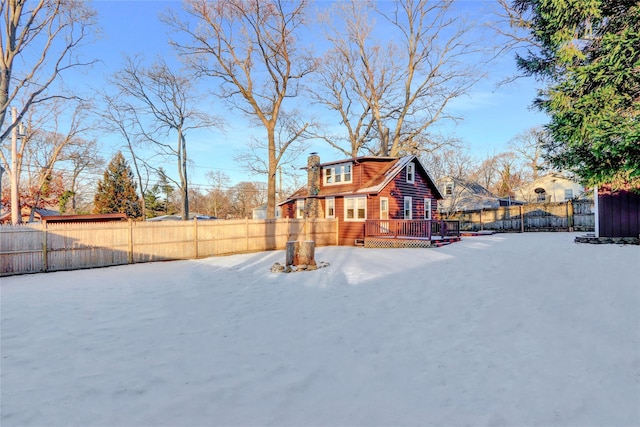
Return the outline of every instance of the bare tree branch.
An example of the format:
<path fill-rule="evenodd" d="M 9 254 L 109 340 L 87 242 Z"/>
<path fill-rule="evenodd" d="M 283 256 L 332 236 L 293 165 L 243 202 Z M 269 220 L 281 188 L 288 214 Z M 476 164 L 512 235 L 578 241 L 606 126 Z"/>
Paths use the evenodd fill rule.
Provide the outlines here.
<path fill-rule="evenodd" d="M 68 70 L 93 64 L 96 60 L 82 61 L 75 54 L 76 49 L 85 42 L 95 24 L 95 12 L 82 0 L 47 0 L 31 1 L 1 1 L 0 12 L 2 16 L 0 36 L 1 59 L 0 64 L 0 140 L 4 140 L 14 128 L 12 123 L 5 125 L 6 115 L 9 107 L 14 104 L 18 109 L 18 123 L 25 116 L 31 105 L 48 101 L 54 98 L 70 99 L 75 97 L 52 91 L 52 85 Z"/>
<path fill-rule="evenodd" d="M 310 55 L 297 49 L 298 32 L 304 23 L 308 0 L 187 0 L 186 13 L 198 23 L 194 29 L 189 22 L 180 19 L 174 14 L 165 16 L 164 21 L 182 35 L 186 37 L 186 41 L 173 40 L 173 44 L 189 66 L 200 76 L 212 77 L 220 83 L 215 93 L 252 120 L 259 122 L 266 132 L 266 158 L 266 167 L 268 189 L 267 214 L 269 218 L 275 217 L 276 172 L 285 152 L 298 140 L 302 138 L 305 126 L 291 133 L 292 139 L 276 142 L 276 132 L 283 113 L 284 101 L 299 94 L 301 80 L 316 69 L 318 63 Z"/>
<path fill-rule="evenodd" d="M 480 52 L 480 48 L 472 41 L 471 32 L 474 27 L 452 12 L 452 1 L 398 0 L 393 3 L 391 10 L 385 9 L 390 3 L 360 2 L 356 1 L 337 3 L 327 23 L 327 34 L 334 47 L 325 58 L 319 83 L 323 89 L 314 93 L 315 100 L 338 113 L 350 147 L 342 149 L 354 156 L 362 152 L 383 156 L 397 156 L 403 153 L 434 149 L 429 143 L 439 138 L 430 131 L 434 124 L 444 120 L 460 120 L 446 112 L 450 101 L 465 94 L 483 75 L 479 62 L 477 67 L 469 65 Z M 394 40 L 385 45 L 374 36 L 384 32 L 386 40 Z M 376 25 L 375 16 L 383 19 Z"/>
<path fill-rule="evenodd" d="M 134 159 L 134 165 L 137 160 L 133 148 L 133 140 L 150 143 L 161 153 L 173 158 L 177 163 L 178 180 L 177 185 L 180 190 L 182 201 L 182 216 L 184 220 L 189 219 L 189 205 L 187 135 L 189 130 L 212 127 L 222 128 L 222 120 L 199 110 L 195 107 L 200 97 L 196 96 L 190 76 L 177 74 L 162 60 L 158 60 L 148 67 L 143 65 L 143 58 L 139 56 L 134 58 L 126 57 L 124 68 L 115 74 L 109 82 L 118 89 L 118 106 L 111 102 L 111 107 L 119 111 L 109 113 L 119 134 L 125 135 Z M 168 135 L 175 135 L 176 143 L 172 145 L 166 142 Z M 148 167 L 155 170 L 151 165 L 147 163 Z"/>

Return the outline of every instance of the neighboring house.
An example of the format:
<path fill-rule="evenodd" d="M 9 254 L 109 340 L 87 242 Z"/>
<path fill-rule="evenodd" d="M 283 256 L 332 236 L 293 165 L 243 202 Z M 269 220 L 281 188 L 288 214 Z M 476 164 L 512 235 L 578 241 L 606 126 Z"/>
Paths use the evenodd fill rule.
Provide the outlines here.
<path fill-rule="evenodd" d="M 268 205 L 264 204 L 260 206 L 253 209 L 252 210 L 252 219 L 256 220 L 265 219 L 267 218 L 267 206 Z M 278 207 L 276 207 L 275 214 L 276 219 L 282 218 L 281 217 L 281 209 Z"/>
<path fill-rule="evenodd" d="M 444 198 L 439 205 L 439 212 L 445 215 L 449 215 L 457 212 L 496 208 L 500 206 L 506 206 L 514 204 L 523 204 L 512 199 L 500 198 L 479 184 L 467 181 L 459 178 L 447 177 L 443 177 L 436 182 Z"/>
<path fill-rule="evenodd" d="M 562 202 L 583 196 L 585 191 L 583 186 L 557 173 L 552 173 L 540 177 L 534 181 L 515 190 L 516 198 L 524 201 L 528 203 L 547 203 Z"/>
<path fill-rule="evenodd" d="M 596 189 L 597 196 L 595 199 L 595 237 L 625 237 L 640 238 L 640 188 L 633 189 L 628 186 L 625 188 L 614 190 L 609 186 L 603 186 Z"/>
<path fill-rule="evenodd" d="M 60 212 L 56 210 L 41 208 L 36 208 L 34 214 L 34 222 L 42 222 L 46 217 L 53 216 L 59 216 Z M 31 207 L 22 207 L 21 212 L 21 223 L 28 223 L 31 215 Z M 0 223 L 8 224 L 11 223 L 11 210 L 3 213 L 0 217 Z"/>
<path fill-rule="evenodd" d="M 320 163 L 320 157 L 313 152 L 308 161 L 307 169 L 308 179 L 307 186 L 299 189 L 286 200 L 280 203 L 283 218 L 334 218 L 338 219 L 339 245 L 354 245 L 357 241 L 365 238 L 365 220 L 432 220 L 438 216 L 438 204 L 442 197 L 435 183 L 419 160 L 413 155 L 399 158 L 383 157 L 360 157 L 325 163 Z"/>

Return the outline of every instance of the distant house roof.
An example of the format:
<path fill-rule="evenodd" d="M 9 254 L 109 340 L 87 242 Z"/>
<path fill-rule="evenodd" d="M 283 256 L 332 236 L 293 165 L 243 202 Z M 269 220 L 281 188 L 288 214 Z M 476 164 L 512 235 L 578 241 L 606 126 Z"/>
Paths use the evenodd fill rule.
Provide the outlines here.
<path fill-rule="evenodd" d="M 444 177 L 439 180 L 439 182 L 453 182 L 457 186 L 463 187 L 470 193 L 477 196 L 481 196 L 485 197 L 498 199 L 498 196 L 497 196 L 478 183 L 467 181 L 460 178 L 448 177 Z"/>
<path fill-rule="evenodd" d="M 477 183 L 458 178 L 448 176 L 439 179 L 437 184 L 442 185 L 453 183 L 454 185 L 453 195 L 448 195 L 444 202 L 440 206 L 443 210 L 456 211 L 474 210 L 488 208 L 495 208 L 499 206 L 518 205 L 524 203 L 511 198 L 501 198 Z"/>
<path fill-rule="evenodd" d="M 124 213 L 113 213 L 109 214 L 96 214 L 74 215 L 54 215 L 41 218 L 43 222 L 50 223 L 58 223 L 81 222 L 101 222 L 122 221 L 127 219 L 127 215 Z"/>
<path fill-rule="evenodd" d="M 59 216 L 60 212 L 56 210 L 49 209 L 43 208 L 35 208 L 34 213 L 34 218 L 40 220 L 53 216 Z M 4 212 L 0 216 L 0 223 L 11 222 L 11 211 L 9 210 Z M 22 207 L 22 211 L 20 216 L 24 223 L 24 218 L 29 218 L 31 214 L 31 209 L 28 207 Z"/>
<path fill-rule="evenodd" d="M 182 221 L 182 215 L 163 215 L 155 217 L 149 218 L 145 221 Z M 189 220 L 197 219 L 200 220 L 207 220 L 218 219 L 215 217 L 202 214 L 198 213 L 189 213 Z"/>

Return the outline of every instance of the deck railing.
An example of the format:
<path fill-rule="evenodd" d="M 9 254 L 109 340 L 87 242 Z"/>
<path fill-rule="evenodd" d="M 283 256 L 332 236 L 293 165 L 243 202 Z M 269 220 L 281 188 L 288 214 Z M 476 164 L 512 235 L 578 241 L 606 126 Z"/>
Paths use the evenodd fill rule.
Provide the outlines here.
<path fill-rule="evenodd" d="M 404 220 L 391 219 L 387 220 L 366 220 L 365 227 L 365 237 L 411 237 L 431 239 L 433 237 L 458 237 L 460 233 L 459 221 L 453 220 Z"/>

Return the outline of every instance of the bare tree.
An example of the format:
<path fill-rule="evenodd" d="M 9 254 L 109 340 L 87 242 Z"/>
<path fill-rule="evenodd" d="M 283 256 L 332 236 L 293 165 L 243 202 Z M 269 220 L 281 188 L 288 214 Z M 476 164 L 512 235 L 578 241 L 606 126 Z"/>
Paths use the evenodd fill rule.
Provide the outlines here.
<path fill-rule="evenodd" d="M 32 1 L 18 0 L 4 1 L 0 2 L 0 54 L 0 142 L 4 142 L 14 129 L 23 119 L 32 106 L 59 98 L 69 99 L 78 97 L 62 89 L 54 88 L 54 82 L 61 82 L 61 77 L 70 70 L 91 64 L 96 61 L 84 61 L 74 54 L 79 46 L 86 41 L 94 22 L 95 12 L 82 0 L 36 0 Z M 3 144 L 0 156 L 4 169 L 9 173 L 12 183 L 12 191 L 17 192 L 20 175 L 16 169 L 15 162 L 13 167 L 9 166 L 9 154 Z M 7 124 L 7 113 L 12 106 L 16 109 L 16 118 Z M 13 206 L 12 217 L 15 221 L 19 221 L 18 206 Z"/>
<path fill-rule="evenodd" d="M 313 127 L 311 123 L 304 123 L 298 118 L 303 115 L 297 111 L 286 112 L 282 111 L 274 132 L 275 136 L 275 145 L 278 161 L 278 170 L 287 170 L 286 166 L 292 166 L 296 164 L 296 160 L 308 149 L 308 144 L 305 143 L 306 138 L 300 138 L 299 130 Z M 265 158 L 264 153 L 269 151 L 269 143 L 262 138 L 252 137 L 251 136 L 244 151 L 234 157 L 234 160 L 245 169 L 254 174 L 264 175 L 268 175 L 270 166 L 268 157 Z M 297 138 L 298 142 L 295 144 L 292 138 Z"/>
<path fill-rule="evenodd" d="M 220 210 L 227 200 L 226 194 L 226 189 L 230 182 L 230 179 L 228 175 L 221 171 L 207 171 L 206 177 L 212 187 L 209 193 L 210 210 L 213 212 L 213 216 L 219 217 Z"/>
<path fill-rule="evenodd" d="M 499 181 L 499 161 L 497 153 L 492 155 L 487 155 L 469 176 L 470 181 L 478 183 L 486 189 L 490 190 L 494 188 L 496 183 Z"/>
<path fill-rule="evenodd" d="M 336 111 L 347 130 L 347 139 L 350 145 L 341 151 L 353 155 L 364 151 L 379 156 L 397 156 L 403 153 L 433 150 L 447 142 L 432 131 L 434 124 L 447 119 L 458 120 L 446 111 L 451 101 L 465 94 L 483 76 L 479 66 L 469 65 L 478 53 L 479 49 L 473 44 L 470 34 L 472 27 L 451 11 L 453 1 L 396 0 L 389 11 L 387 2 L 381 3 L 352 1 L 338 4 L 331 14 L 332 19 L 341 19 L 330 27 L 328 36 L 334 47 L 325 59 L 321 81 L 324 90 L 316 92 L 316 100 Z M 394 40 L 384 45 L 373 37 L 375 33 L 384 34 L 386 39 Z M 376 16 L 382 19 L 377 27 L 373 21 Z"/>
<path fill-rule="evenodd" d="M 461 144 L 453 146 L 445 147 L 430 153 L 423 153 L 420 155 L 421 161 L 430 175 L 435 180 L 440 191 L 444 198 L 438 205 L 439 210 L 447 219 L 456 212 L 463 209 L 469 202 L 469 194 L 464 191 L 465 186 L 474 185 L 472 175 L 477 167 L 477 160 L 470 155 L 467 148 Z"/>
<path fill-rule="evenodd" d="M 174 14 L 165 16 L 165 22 L 179 32 L 182 38 L 173 40 L 173 44 L 185 59 L 188 65 L 200 75 L 216 79 L 220 84 L 216 93 L 266 131 L 266 167 L 268 191 L 267 217 L 275 218 L 276 174 L 279 166 L 290 147 L 301 140 L 309 124 L 303 123 L 279 135 L 284 138 L 278 139 L 278 126 L 282 119 L 286 100 L 297 96 L 300 89 L 300 81 L 317 68 L 317 62 L 309 55 L 297 48 L 298 32 L 304 23 L 304 14 L 309 4 L 306 0 L 186 0 L 186 13 L 198 23 L 194 28 Z"/>
<path fill-rule="evenodd" d="M 187 135 L 188 131 L 199 128 L 222 127 L 222 120 L 205 113 L 195 107 L 199 98 L 195 93 L 191 77 L 177 74 L 162 60 L 157 61 L 149 67 L 143 66 L 141 57 L 124 59 L 125 60 L 125 67 L 114 75 L 112 82 L 119 90 L 119 96 L 124 99 L 123 113 L 130 115 L 140 135 L 146 141 L 151 142 L 159 154 L 173 158 L 177 163 L 178 180 L 168 177 L 180 190 L 182 202 L 182 219 L 186 221 L 189 217 L 189 207 Z M 169 134 L 175 135 L 176 141 L 174 145 L 165 141 Z M 148 162 L 147 167 L 156 170 Z"/>
<path fill-rule="evenodd" d="M 0 140 L 4 140 L 13 129 L 14 123 L 4 126 L 9 105 L 18 104 L 18 123 L 32 105 L 48 101 L 54 98 L 72 98 L 72 95 L 51 90 L 54 82 L 58 81 L 65 72 L 78 67 L 92 64 L 96 61 L 82 61 L 75 53 L 77 49 L 86 39 L 95 23 L 95 12 L 82 0 L 45 0 L 33 1 L 17 0 L 7 1 L 3 0 L 0 5 L 2 31 L 0 31 L 0 46 L 2 55 L 0 61 Z"/>
<path fill-rule="evenodd" d="M 209 215 L 210 213 L 208 210 L 208 202 L 206 199 L 206 195 L 201 192 L 198 188 L 190 187 L 189 190 L 189 200 L 191 211 L 200 214 Z"/>
<path fill-rule="evenodd" d="M 17 147 L 17 160 L 14 167 L 16 176 L 27 178 L 25 184 L 18 186 L 23 197 L 23 203 L 29 200 L 28 205 L 32 208 L 30 220 L 32 222 L 34 213 L 33 208 L 40 206 L 40 199 L 51 186 L 54 170 L 58 164 L 65 161 L 73 149 L 84 141 L 80 136 L 88 130 L 86 115 L 90 105 L 86 103 L 55 98 L 46 103 L 34 104 L 25 117 L 26 123 L 25 133 Z M 2 145 L 2 149 L 7 149 L 8 142 L 4 141 Z"/>
<path fill-rule="evenodd" d="M 529 10 L 526 6 L 527 2 L 507 0 L 497 0 L 493 5 L 493 14 L 494 20 L 488 24 L 498 37 L 500 39 L 494 43 L 495 47 L 495 52 L 494 57 L 502 56 L 510 52 L 516 52 L 516 60 L 518 61 L 522 58 L 518 52 L 522 52 L 526 51 L 529 53 L 542 49 L 542 45 L 538 43 L 532 35 L 532 17 Z M 503 78 L 498 85 L 503 85 L 508 84 L 523 76 L 523 74 L 514 74 Z"/>
<path fill-rule="evenodd" d="M 526 179 L 531 178 L 533 181 L 537 179 L 540 171 L 545 165 L 543 157 L 543 146 L 551 137 L 548 132 L 542 127 L 535 127 L 522 132 L 509 141 L 509 146 L 514 152 L 520 156 L 524 163 L 530 170 L 530 175 L 522 177 Z"/>
<path fill-rule="evenodd" d="M 476 161 L 468 152 L 468 148 L 459 145 L 440 148 L 431 152 L 424 152 L 420 154 L 420 160 L 425 167 L 432 178 L 436 181 L 446 177 L 468 180 L 470 176 L 476 167 Z"/>
<path fill-rule="evenodd" d="M 252 209 L 264 204 L 266 197 L 266 189 L 263 182 L 245 182 L 247 181 L 236 184 L 228 190 L 228 195 L 231 205 L 232 212 L 239 218 L 249 218 Z"/>
<path fill-rule="evenodd" d="M 500 170 L 499 168 L 500 177 L 500 181 L 494 191 L 499 197 L 515 197 L 515 192 L 513 191 L 524 183 L 522 176 L 522 170 L 519 166 L 520 160 L 516 154 L 512 152 L 506 152 L 500 155 L 499 160 Z"/>
<path fill-rule="evenodd" d="M 65 176 L 67 192 L 67 199 L 71 201 L 70 211 L 75 214 L 78 213 L 80 203 L 84 198 L 83 189 L 86 185 L 86 179 L 83 180 L 83 174 L 97 174 L 104 169 L 105 161 L 98 153 L 98 145 L 96 140 L 86 140 L 82 138 L 75 138 L 64 152 L 61 161 L 62 164 L 69 164 L 68 172 Z M 65 202 L 65 208 L 68 208 Z"/>
<path fill-rule="evenodd" d="M 146 165 L 147 161 L 139 157 L 139 148 L 144 142 L 143 134 L 138 130 L 139 120 L 136 108 L 118 95 L 111 95 L 104 93 L 103 96 L 104 107 L 99 114 L 104 120 L 102 127 L 107 132 L 119 135 L 124 141 L 125 146 L 131 157 L 133 168 L 141 194 L 141 211 L 143 220 L 147 218 L 147 197 L 149 177 L 149 171 Z"/>
<path fill-rule="evenodd" d="M 326 36 L 333 46 L 322 59 L 317 79 L 317 84 L 311 92 L 315 102 L 336 112 L 345 133 L 334 132 L 315 135 L 321 138 L 334 148 L 350 157 L 358 157 L 375 137 L 376 112 L 373 108 L 382 104 L 382 99 L 391 90 L 390 85 L 397 80 L 399 71 L 394 60 L 398 54 L 392 45 L 385 47 L 378 44 L 368 48 L 369 40 L 375 29 L 371 18 L 373 7 L 371 2 L 350 1 L 336 4 L 323 16 L 327 27 Z"/>

